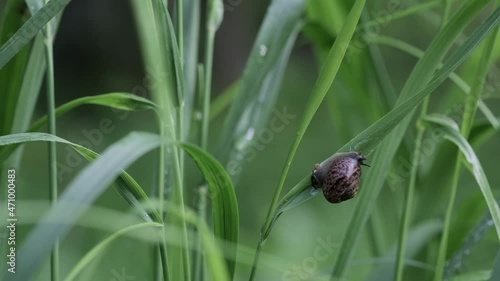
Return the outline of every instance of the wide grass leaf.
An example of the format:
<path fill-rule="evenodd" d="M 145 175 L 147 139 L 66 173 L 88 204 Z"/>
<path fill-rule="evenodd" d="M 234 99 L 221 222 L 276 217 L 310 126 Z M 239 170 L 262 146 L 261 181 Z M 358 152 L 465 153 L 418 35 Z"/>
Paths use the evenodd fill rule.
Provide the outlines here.
<path fill-rule="evenodd" d="M 26 239 L 19 253 L 19 271 L 9 279 L 15 281 L 27 280 L 33 275 L 49 253 L 52 246 L 58 239 L 64 237 L 81 214 L 85 212 L 103 191 L 114 182 L 115 178 L 122 174 L 124 169 L 138 158 L 159 145 L 161 140 L 157 135 L 144 133 L 132 133 L 107 149 L 103 155 L 86 167 L 69 185 L 56 204 L 44 217 L 30 233 Z M 72 144 L 60 138 L 46 134 L 38 133 L 30 133 L 0 137 L 0 144 L 4 145 L 8 144 L 31 141 L 53 141 Z M 155 219 L 159 219 L 157 213 Z"/>
<path fill-rule="evenodd" d="M 131 206 L 147 221 L 163 222 L 157 211 L 147 211 L 143 204 L 150 204 L 148 197 L 142 188 L 129 174 L 123 171 L 112 185 L 124 199 Z M 47 142 L 51 141 L 69 145 L 73 149 L 89 161 L 93 161 L 99 158 L 99 154 L 85 147 L 46 133 L 22 133 L 18 134 L 13 134 L 0 137 L 0 146 L 22 144 L 30 142 L 37 142 L 42 141 Z"/>
<path fill-rule="evenodd" d="M 306 0 L 274 0 L 270 5 L 256 39 L 242 77 L 238 83 L 236 97 L 225 122 L 223 131 L 220 140 L 217 155 L 222 164 L 232 168 L 228 171 L 234 180 L 240 174 L 245 160 L 242 154 L 251 144 L 254 137 L 262 127 L 266 125 L 274 107 L 280 87 L 284 71 L 287 65 L 289 56 L 302 23 L 301 17 L 305 9 Z"/>
<path fill-rule="evenodd" d="M 233 185 L 229 176 L 220 163 L 212 156 L 198 147 L 190 144 L 185 143 L 181 145 L 185 152 L 194 160 L 201 171 L 209 187 L 212 207 L 214 230 L 215 237 L 228 242 L 227 245 L 222 245 L 225 253 L 228 268 L 230 276 L 233 276 L 234 272 L 236 253 L 237 248 L 232 245 L 238 244 L 239 226 L 239 219 L 238 204 Z"/>

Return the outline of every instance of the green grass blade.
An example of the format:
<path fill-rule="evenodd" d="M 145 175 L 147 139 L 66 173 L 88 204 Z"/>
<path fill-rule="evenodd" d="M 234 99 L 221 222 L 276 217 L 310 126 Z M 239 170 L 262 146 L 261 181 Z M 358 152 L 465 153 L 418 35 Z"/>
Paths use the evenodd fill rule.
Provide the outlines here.
<path fill-rule="evenodd" d="M 299 30 L 302 25 L 301 16 L 305 9 L 305 0 L 273 0 L 269 7 L 254 44 L 238 86 L 238 92 L 225 122 L 217 150 L 217 157 L 223 165 L 240 167 L 234 171 L 229 171 L 234 180 L 241 172 L 242 160 L 241 153 L 245 151 L 251 143 L 254 133 L 258 132 L 268 122 L 276 101 L 284 71 L 292 48 Z"/>
<path fill-rule="evenodd" d="M 203 71 L 204 69 L 203 80 L 204 84 L 199 86 L 202 87 L 201 95 L 199 98 L 202 102 L 202 106 L 201 110 L 202 114 L 201 135 L 201 146 L 203 149 L 207 149 L 209 128 L 209 117 L 211 93 L 212 81 L 213 58 L 215 35 L 223 19 L 223 4 L 221 0 L 209 0 L 206 9 L 206 21 L 204 25 L 205 29 L 204 52 L 204 56 Z"/>
<path fill-rule="evenodd" d="M 411 120 L 414 110 L 410 110 L 408 115 L 389 136 L 375 154 L 372 161 L 376 164 L 368 172 L 363 182 L 370 182 L 370 187 L 361 192 L 355 210 L 344 239 L 333 271 L 331 280 L 337 280 L 342 279 L 352 258 L 355 247 L 364 226 L 370 215 L 375 204 L 375 199 L 381 190 L 387 172 L 398 147 Z M 398 104 L 406 100 L 412 95 L 421 91 L 429 82 L 440 61 L 453 42 L 455 38 L 488 1 L 469 1 L 452 17 L 446 26 L 442 29 L 431 43 L 424 56 L 417 64 L 406 82 L 398 100 Z M 484 36 L 484 32 L 488 33 L 497 23 L 499 11 L 497 10 L 484 23 L 466 40 L 469 46 L 463 45 L 452 56 L 438 73 L 434 77 L 441 77 L 437 81 L 448 76 L 449 70 L 453 70 L 457 67 Z M 339 151 L 346 151 L 352 148 L 362 151 L 363 147 L 367 144 L 363 139 L 356 137 Z M 356 146 L 360 141 L 362 146 Z M 445 77 L 439 76 L 443 74 L 447 75 Z M 449 66 L 453 67 L 449 69 L 445 69 Z"/>
<path fill-rule="evenodd" d="M 119 238 L 128 234 L 134 231 L 147 229 L 154 228 L 160 228 L 164 225 L 160 223 L 150 222 L 129 226 L 114 233 L 94 247 L 78 261 L 78 263 L 72 268 L 70 272 L 64 280 L 65 281 L 70 281 L 75 279 L 82 270 L 109 246 L 113 242 Z"/>
<path fill-rule="evenodd" d="M 185 125 L 183 134 L 186 140 L 189 133 L 189 128 L 191 124 L 196 93 L 198 54 L 199 50 L 198 46 L 199 42 L 200 26 L 200 0 L 184 0 L 183 3 L 184 34 L 183 67 L 185 87 L 184 88 L 184 121 Z"/>
<path fill-rule="evenodd" d="M 150 200 L 142 188 L 129 174 L 123 171 L 113 184 L 113 186 L 122 197 L 131 207 L 135 209 L 142 218 L 147 221 L 162 222 L 162 219 L 156 211 L 146 211 L 145 205 L 149 204 Z M 13 145 L 31 142 L 37 142 L 42 141 L 47 142 L 52 141 L 68 145 L 82 156 L 88 160 L 93 161 L 99 158 L 99 154 L 85 147 L 46 133 L 21 133 L 19 134 L 13 134 L 5 136 L 0 136 L 0 146 Z"/>
<path fill-rule="evenodd" d="M 156 110 L 157 106 L 155 103 L 147 99 L 128 93 L 111 93 L 99 95 L 84 97 L 73 100 L 56 108 L 56 116 L 59 117 L 71 110 L 83 105 L 99 105 L 121 110 L 130 111 L 134 111 L 150 109 Z M 29 130 L 30 131 L 36 131 L 46 124 L 47 120 L 47 116 L 43 116 L 33 123 Z"/>
<path fill-rule="evenodd" d="M 464 239 L 462 244 L 446 262 L 446 266 L 444 272 L 443 279 L 446 280 L 450 279 L 461 267 L 464 263 L 466 258 L 470 257 L 470 253 L 472 249 L 480 243 L 485 240 L 485 237 L 491 228 L 494 224 L 492 220 L 491 215 L 489 211 L 487 211 L 487 214 L 482 218 L 480 222 L 475 225 L 473 229 L 469 231 L 468 236 Z M 468 209 L 467 212 L 471 212 Z"/>
<path fill-rule="evenodd" d="M 27 280 L 34 274 L 45 259 L 51 248 L 58 239 L 63 238 L 80 215 L 84 213 L 104 190 L 121 174 L 122 170 L 149 151 L 159 146 L 161 141 L 158 135 L 146 133 L 131 133 L 126 137 L 112 145 L 103 153 L 101 157 L 82 170 L 82 171 L 67 187 L 57 203 L 44 217 L 30 233 L 24 242 L 19 254 L 23 259 L 19 261 L 19 271 L 9 279 L 15 281 Z M 45 135 L 46 140 L 55 141 L 55 136 Z M 33 138 L 33 134 L 25 134 L 25 138 Z M 7 143 L 3 139 L 1 143 Z"/>
<path fill-rule="evenodd" d="M 315 83 L 311 96 L 305 110 L 305 114 L 301 122 L 292 146 L 289 152 L 281 175 L 279 184 L 275 190 L 271 204 L 269 207 L 265 222 L 261 230 L 261 238 L 257 247 L 256 256 L 249 280 L 253 280 L 255 274 L 261 247 L 266 239 L 263 237 L 268 235 L 272 223 L 276 220 L 274 217 L 279 216 L 276 212 L 280 195 L 286 179 L 289 168 L 304 134 L 316 112 L 332 84 L 336 76 L 355 30 L 365 4 L 365 0 L 357 0 L 354 4 L 335 42 L 332 47 Z"/>
<path fill-rule="evenodd" d="M 11 133 L 12 124 L 15 119 L 14 118 L 16 105 L 18 104 L 19 92 L 22 86 L 23 78 L 30 50 L 27 47 L 22 49 L 18 55 L 9 63 L 4 68 L 0 67 L 0 97 L 2 101 L 0 104 L 0 135 L 5 135 Z M 18 30 L 22 25 L 24 21 L 23 19 L 27 13 L 25 6 L 24 1 L 14 0 L 8 0 L 6 4 L 5 8 L 1 17 L 0 26 L 0 45 L 6 42 L 11 34 Z"/>
<path fill-rule="evenodd" d="M 204 219 L 204 218 L 198 216 L 187 208 L 185 212 L 180 212 L 179 209 L 168 205 L 166 207 L 167 212 L 174 215 L 183 217 L 186 222 L 197 227 L 201 240 L 204 252 L 207 269 L 211 280 L 224 281 L 230 281 L 229 275 L 226 268 L 222 253 L 217 245 L 215 237 L 212 234 Z"/>
<path fill-rule="evenodd" d="M 0 70 L 27 44 L 36 36 L 38 32 L 68 4 L 72 0 L 51 0 L 39 10 L 20 28 L 16 32 L 5 44 L 0 47 Z"/>
<path fill-rule="evenodd" d="M 138 30 L 146 69 L 154 67 L 154 71 L 164 77 L 155 80 L 157 86 L 152 88 L 153 99 L 158 105 L 160 120 L 160 133 L 165 142 L 160 149 L 159 154 L 158 176 L 164 175 L 163 162 L 169 168 L 168 173 L 172 175 L 164 185 L 162 176 L 158 182 L 158 197 L 163 200 L 167 184 L 172 187 L 168 200 L 175 204 L 182 210 L 184 209 L 184 191 L 182 173 L 182 157 L 179 149 L 172 144 L 183 138 L 182 134 L 184 126 L 183 118 L 183 75 L 180 65 L 178 53 L 178 48 L 172 23 L 165 2 L 161 0 L 131 0 Z M 186 224 L 181 217 L 173 217 L 169 224 L 173 226 L 178 226 L 184 230 L 182 237 L 183 244 L 179 247 L 173 245 L 169 251 L 169 268 L 172 268 L 172 280 L 181 281 L 190 279 L 188 243 Z"/>
<path fill-rule="evenodd" d="M 312 92 L 311 97 L 306 107 L 306 111 L 298 130 L 293 144 L 287 157 L 280 180 L 280 182 L 276 190 L 264 225 L 262 229 L 261 233 L 265 233 L 271 222 L 273 213 L 276 209 L 280 194 L 283 186 L 290 166 L 296 151 L 305 132 L 309 124 L 330 87 L 336 75 L 344 56 L 358 21 L 365 4 L 365 0 L 357 0 L 354 5 L 337 39 L 331 49 L 327 59 L 324 64 Z"/>
<path fill-rule="evenodd" d="M 230 276 L 234 275 L 236 253 L 237 248 L 231 245 L 238 243 L 239 227 L 239 219 L 238 204 L 233 185 L 229 176 L 222 166 L 214 157 L 196 146 L 187 143 L 181 145 L 185 152 L 194 160 L 201 171 L 208 185 L 210 192 L 215 237 L 230 243 L 230 246 L 224 245 L 221 247 L 225 253 L 227 266 Z"/>
<path fill-rule="evenodd" d="M 500 10 L 497 9 L 493 15 L 480 27 L 475 32 L 444 64 L 442 68 L 435 74 L 435 77 L 429 85 L 409 99 L 389 112 L 371 126 L 362 132 L 342 147 L 338 152 L 348 151 L 353 149 L 361 152 L 368 156 L 385 138 L 389 134 L 401 123 L 403 122 L 412 111 L 424 98 L 435 90 L 467 57 L 484 38 L 498 23 L 500 19 Z M 310 185 L 306 180 L 310 180 L 311 174 L 309 174 L 293 189 L 285 195 L 278 205 L 282 205 L 300 195 L 303 201 L 308 200 L 317 194 L 311 193 L 309 189 Z M 295 204 L 301 203 L 295 201 Z"/>
<path fill-rule="evenodd" d="M 430 126 L 442 130 L 443 137 L 452 142 L 458 147 L 465 158 L 468 164 L 471 168 L 471 171 L 482 192 L 491 214 L 496 230 L 499 241 L 500 239 L 500 209 L 493 195 L 488 181 L 480 162 L 471 146 L 467 141 L 460 133 L 458 126 L 455 122 L 447 117 L 438 115 L 429 115 L 422 119 L 423 123 Z"/>
<path fill-rule="evenodd" d="M 73 109 L 83 105 L 99 105 L 122 110 L 133 111 L 151 109 L 156 110 L 157 106 L 152 102 L 141 97 L 126 93 L 112 93 L 108 94 L 78 98 L 56 108 L 55 113 L 58 118 Z M 28 131 L 33 132 L 38 130 L 44 126 L 47 122 L 47 116 L 43 116 L 33 123 L 33 124 Z M 0 155 L 0 162 L 4 160 L 11 155 L 11 154 L 19 145 L 13 145 L 3 149 Z M 25 127 L 25 123 L 18 125 L 24 127 Z"/>
<path fill-rule="evenodd" d="M 368 39 L 372 42 L 382 44 L 396 48 L 418 58 L 420 58 L 424 55 L 424 51 L 419 49 L 414 46 L 400 40 L 383 36 L 375 36 Z M 500 128 L 500 124 L 493 113 L 483 101 L 479 99 L 479 108 L 486 118 L 490 121 L 492 126 L 496 128 Z M 470 93 L 471 89 L 467 82 L 456 73 L 452 72 L 449 77 L 451 81 L 455 83 L 455 84 L 463 93 L 468 94 Z M 442 65 L 440 63 L 440 68 Z"/>

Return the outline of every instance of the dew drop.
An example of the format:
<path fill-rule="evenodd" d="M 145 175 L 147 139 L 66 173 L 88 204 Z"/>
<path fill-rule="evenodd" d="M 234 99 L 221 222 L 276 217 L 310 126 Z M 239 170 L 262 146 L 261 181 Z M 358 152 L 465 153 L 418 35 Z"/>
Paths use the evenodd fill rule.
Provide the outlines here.
<path fill-rule="evenodd" d="M 259 54 L 261 57 L 265 57 L 267 53 L 267 48 L 266 46 L 262 44 L 262 45 L 259 46 Z"/>

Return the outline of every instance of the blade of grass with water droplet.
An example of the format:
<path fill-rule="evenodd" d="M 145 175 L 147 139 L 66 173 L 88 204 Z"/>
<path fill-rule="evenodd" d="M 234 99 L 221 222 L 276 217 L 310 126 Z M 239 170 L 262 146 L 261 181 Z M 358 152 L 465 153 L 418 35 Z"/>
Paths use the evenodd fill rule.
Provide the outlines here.
<path fill-rule="evenodd" d="M 305 0 L 273 0 L 269 7 L 252 49 L 242 77 L 239 81 L 236 96 L 225 121 L 218 148 L 217 157 L 223 165 L 230 165 L 241 169 L 244 163 L 241 154 L 251 143 L 252 139 L 247 132 L 258 132 L 268 122 L 276 101 L 285 68 L 297 35 L 302 25 L 301 17 L 305 8 Z M 235 181 L 239 173 L 229 171 Z"/>

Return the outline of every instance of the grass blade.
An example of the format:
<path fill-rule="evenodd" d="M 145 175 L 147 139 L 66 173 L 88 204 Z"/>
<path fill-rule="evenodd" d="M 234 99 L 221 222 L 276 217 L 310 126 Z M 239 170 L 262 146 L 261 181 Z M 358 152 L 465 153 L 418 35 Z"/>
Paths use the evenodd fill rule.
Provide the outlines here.
<path fill-rule="evenodd" d="M 236 254 L 237 248 L 231 245 L 237 245 L 239 232 L 239 216 L 237 200 L 232 182 L 229 176 L 222 166 L 215 158 L 198 147 L 186 143 L 181 145 L 185 152 L 194 160 L 201 171 L 209 187 L 212 208 L 214 229 L 215 237 L 228 242 L 229 245 L 221 245 L 226 257 L 227 267 L 231 278 L 234 274 Z"/>
<path fill-rule="evenodd" d="M 365 4 L 365 0 L 357 0 L 354 4 L 335 42 L 332 47 L 326 60 L 321 70 L 318 78 L 312 91 L 311 97 L 306 107 L 304 116 L 301 122 L 292 146 L 288 154 L 280 179 L 280 181 L 276 189 L 263 226 L 261 230 L 261 238 L 258 245 L 255 259 L 250 276 L 250 281 L 254 278 L 260 250 L 265 240 L 264 237 L 270 228 L 276 214 L 276 210 L 278 206 L 278 202 L 289 168 L 304 134 L 312 119 L 332 84 L 342 62 L 348 46 L 360 17 Z"/>
<path fill-rule="evenodd" d="M 111 146 L 103 153 L 101 157 L 85 168 L 69 185 L 56 204 L 44 217 L 30 233 L 19 253 L 19 272 L 9 279 L 15 281 L 28 280 L 41 264 L 56 241 L 65 236 L 76 219 L 88 209 L 97 198 L 122 172 L 125 168 L 147 152 L 159 146 L 161 141 L 157 135 L 145 133 L 132 133 Z M 54 141 L 55 136 L 45 135 L 48 141 Z M 33 134 L 24 135 L 27 139 L 32 138 Z"/>
<path fill-rule="evenodd" d="M 16 105 L 18 104 L 19 96 L 19 92 L 22 86 L 22 83 L 28 57 L 30 51 L 29 48 L 23 48 L 17 56 L 8 64 L 4 68 L 0 67 L 0 94 L 2 101 L 0 105 L 0 135 L 5 135 L 11 133 L 11 130 L 14 119 Z M 0 44 L 2 44 L 8 40 L 9 36 L 21 27 L 23 23 L 23 18 L 27 13 L 24 2 L 19 0 L 9 0 L 7 2 L 1 18 L 0 27 Z"/>
<path fill-rule="evenodd" d="M 337 39 L 331 49 L 327 59 L 324 64 L 314 87 L 312 91 L 311 98 L 306 108 L 305 114 L 299 127 L 296 137 L 288 155 L 280 180 L 280 182 L 276 190 L 264 225 L 262 229 L 261 233 L 265 233 L 270 223 L 278 202 L 279 197 L 291 163 L 302 138 L 309 124 L 331 85 L 336 75 L 348 46 L 364 6 L 365 0 L 357 0 L 352 9 L 350 14 L 341 31 Z"/>
<path fill-rule="evenodd" d="M 299 30 L 302 25 L 301 18 L 305 8 L 305 0 L 274 0 L 270 5 L 253 47 L 242 77 L 239 83 L 236 97 L 225 122 L 217 153 L 217 157 L 223 165 L 239 167 L 228 171 L 234 180 L 241 172 L 242 160 L 241 154 L 251 143 L 254 133 L 259 131 L 268 121 L 276 101 L 284 71 L 292 48 Z"/>
<path fill-rule="evenodd" d="M 454 143 L 458 147 L 465 158 L 475 179 L 479 186 L 490 211 L 496 230 L 499 241 L 500 241 L 500 209 L 493 195 L 488 181 L 480 162 L 471 146 L 467 141 L 460 133 L 458 126 L 455 122 L 447 117 L 438 115 L 430 115 L 423 118 L 422 120 L 424 124 L 442 130 L 443 136 L 446 139 Z"/>
<path fill-rule="evenodd" d="M 458 67 L 493 28 L 499 23 L 500 11 L 498 8 L 487 21 L 485 21 L 483 26 L 479 27 L 476 31 L 461 48 L 454 53 L 444 64 L 442 68 L 435 74 L 435 78 L 425 88 L 403 103 L 395 108 L 385 115 L 370 127 L 366 129 L 338 150 L 338 152 L 347 151 L 354 149 L 359 151 L 366 155 L 372 153 L 376 146 L 380 144 L 388 134 L 389 134 L 401 123 L 405 120 L 410 113 L 424 98 L 435 90 L 448 76 L 452 72 Z M 304 192 L 309 193 L 311 197 L 317 195 L 306 190 L 311 186 L 306 184 L 311 175 L 309 174 L 295 188 L 285 195 L 279 204 L 283 204 L 298 195 L 303 196 Z M 309 200 L 308 196 L 304 196 L 302 200 Z"/>
<path fill-rule="evenodd" d="M 60 12 L 64 9 L 64 7 L 72 0 L 51 0 L 39 10 L 20 28 L 16 32 L 5 44 L 0 47 L 0 69 L 2 69 L 24 46 L 29 43 L 46 24 Z"/>
<path fill-rule="evenodd" d="M 205 29 L 206 33 L 204 44 L 204 61 L 203 68 L 204 72 L 203 77 L 204 84 L 201 92 L 200 101 L 203 101 L 201 112 L 202 112 L 201 137 L 201 146 L 203 149 L 207 149 L 208 141 L 209 120 L 210 102 L 212 82 L 213 55 L 215 34 L 223 20 L 223 4 L 221 0 L 209 0 L 207 4 Z"/>
<path fill-rule="evenodd" d="M 55 114 L 58 118 L 71 110 L 83 105 L 100 105 L 120 110 L 133 111 L 151 109 L 156 110 L 157 106 L 155 103 L 147 99 L 128 93 L 108 93 L 110 94 L 105 94 L 93 96 L 83 97 L 73 100 L 56 108 Z M 29 130 L 30 131 L 37 131 L 47 123 L 47 116 L 43 116 L 33 123 Z"/>
<path fill-rule="evenodd" d="M 162 222 L 162 219 L 156 211 L 148 212 L 143 205 L 148 205 L 149 199 L 148 197 L 142 188 L 129 174 L 124 171 L 123 170 L 119 177 L 113 184 L 113 186 L 129 205 L 137 211 L 142 218 L 146 221 Z M 13 134 L 5 136 L 0 136 L 0 146 L 20 144 L 30 142 L 37 142 L 42 141 L 47 142 L 51 141 L 69 145 L 78 153 L 89 161 L 93 161 L 99 158 L 101 156 L 93 151 L 85 147 L 46 133 L 22 133 L 18 134 Z"/>
<path fill-rule="evenodd" d="M 103 251 L 113 242 L 119 238 L 130 233 L 134 231 L 152 228 L 160 228 L 164 225 L 160 223 L 150 222 L 129 226 L 114 233 L 94 247 L 86 254 L 81 258 L 77 264 L 73 267 L 68 275 L 63 281 L 69 281 L 73 280 L 77 277 L 79 273 Z"/>
<path fill-rule="evenodd" d="M 364 226 L 373 209 L 374 202 L 382 187 L 387 172 L 397 149 L 411 120 L 414 110 L 410 110 L 406 116 L 376 152 L 372 161 L 377 164 L 368 171 L 364 182 L 370 182 L 370 187 L 361 192 L 355 210 L 344 239 L 338 256 L 337 263 L 332 273 L 331 281 L 342 279 L 351 260 L 357 242 Z M 400 104 L 416 93 L 422 93 L 422 89 L 429 83 L 438 64 L 457 36 L 471 19 L 486 5 L 488 1 L 469 1 L 457 12 L 437 35 L 427 50 L 425 56 L 418 62 L 407 81 L 399 97 L 397 104 Z M 496 10 L 493 15 L 489 17 L 486 25 L 482 24 L 466 41 L 469 46 L 463 45 L 449 58 L 443 67 L 435 76 L 434 82 L 428 85 L 435 84 L 447 76 L 450 70 L 454 70 L 485 36 L 484 32 L 488 33 L 497 23 L 499 10 Z M 364 147 L 369 146 L 371 139 L 367 142 L 363 139 L 357 138 L 361 136 L 366 137 L 363 133 L 346 144 L 340 151 L 348 151 L 351 147 L 362 152 Z"/>
<path fill-rule="evenodd" d="M 419 49 L 414 46 L 402 41 L 396 39 L 383 36 L 375 36 L 368 39 L 372 42 L 382 44 L 396 48 L 409 54 L 416 57 L 420 58 L 424 55 L 424 51 Z M 457 73 L 452 72 L 449 77 L 452 82 L 463 92 L 468 95 L 470 93 L 471 89 L 467 82 L 462 79 Z M 492 126 L 496 128 L 500 128 L 500 124 L 494 115 L 485 103 L 481 100 L 479 100 L 479 108 L 481 111 L 490 122 Z M 440 68 L 442 65 L 440 63 Z"/>
<path fill-rule="evenodd" d="M 185 84 L 184 91 L 184 115 L 183 119 L 185 124 L 183 134 L 185 140 L 189 133 L 189 128 L 191 125 L 191 118 L 193 114 L 194 103 L 196 94 L 198 54 L 199 48 L 198 49 L 200 29 L 200 0 L 184 0 L 183 3 L 184 34 L 183 65 L 183 75 Z"/>

